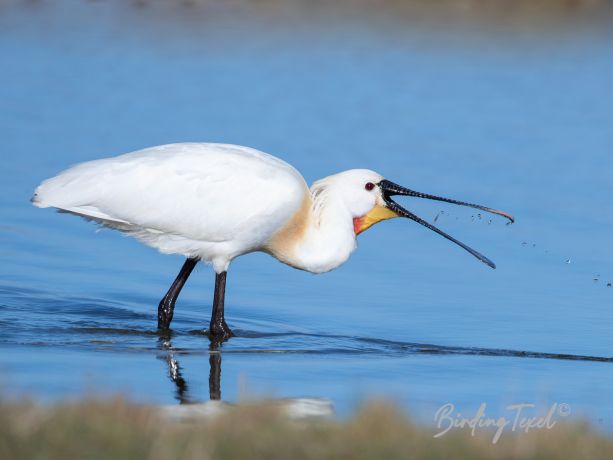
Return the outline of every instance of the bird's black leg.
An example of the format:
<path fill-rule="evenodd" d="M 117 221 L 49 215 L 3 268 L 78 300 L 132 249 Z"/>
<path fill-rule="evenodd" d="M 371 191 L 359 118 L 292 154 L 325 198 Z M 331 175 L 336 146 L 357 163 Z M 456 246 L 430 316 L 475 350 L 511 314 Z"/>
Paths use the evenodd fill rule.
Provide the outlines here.
<path fill-rule="evenodd" d="M 169 329 L 173 316 L 175 303 L 180 292 L 198 261 L 198 259 L 192 258 L 188 258 L 183 265 L 179 273 L 166 294 L 160 302 L 158 308 L 158 329 L 163 330 Z"/>
<path fill-rule="evenodd" d="M 214 297 L 211 320 L 210 323 L 209 334 L 212 338 L 224 340 L 234 335 L 226 323 L 224 317 L 224 303 L 226 279 L 227 272 L 225 271 L 216 275 Z"/>

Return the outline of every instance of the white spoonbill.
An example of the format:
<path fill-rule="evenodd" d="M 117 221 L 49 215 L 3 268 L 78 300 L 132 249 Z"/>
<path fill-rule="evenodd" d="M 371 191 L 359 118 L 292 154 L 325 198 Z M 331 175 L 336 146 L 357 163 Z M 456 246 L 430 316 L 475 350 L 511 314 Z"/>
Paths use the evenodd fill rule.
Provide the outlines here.
<path fill-rule="evenodd" d="M 233 335 L 224 318 L 224 300 L 227 269 L 234 258 L 255 251 L 262 251 L 293 267 L 314 273 L 327 272 L 343 264 L 356 247 L 356 236 L 377 222 L 399 216 L 409 218 L 451 240 L 491 267 L 496 267 L 489 259 L 413 214 L 392 200 L 392 195 L 404 195 L 441 201 L 475 208 L 513 219 L 510 214 L 482 206 L 412 191 L 383 178 L 380 174 L 366 169 L 349 170 L 318 180 L 309 188 L 300 173 L 287 163 L 271 155 L 243 146 L 208 143 L 181 143 L 153 147 L 115 157 L 81 163 L 43 182 L 36 190 L 32 200 L 34 205 L 42 208 L 53 207 L 126 233 L 163 253 L 184 255 L 187 259 L 158 307 L 158 329 L 169 329 L 176 299 L 197 262 L 201 260 L 211 264 L 216 274 L 214 297 L 209 332 L 211 336 L 222 340 Z"/>

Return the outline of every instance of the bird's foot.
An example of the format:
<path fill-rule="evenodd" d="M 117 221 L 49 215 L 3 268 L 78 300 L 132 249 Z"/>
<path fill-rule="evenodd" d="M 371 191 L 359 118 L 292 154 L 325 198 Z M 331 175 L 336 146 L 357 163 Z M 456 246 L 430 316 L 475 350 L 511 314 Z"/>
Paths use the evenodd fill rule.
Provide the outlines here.
<path fill-rule="evenodd" d="M 207 334 L 212 340 L 219 341 L 224 341 L 234 336 L 234 335 L 225 321 L 218 323 L 211 323 L 209 329 L 207 330 Z"/>

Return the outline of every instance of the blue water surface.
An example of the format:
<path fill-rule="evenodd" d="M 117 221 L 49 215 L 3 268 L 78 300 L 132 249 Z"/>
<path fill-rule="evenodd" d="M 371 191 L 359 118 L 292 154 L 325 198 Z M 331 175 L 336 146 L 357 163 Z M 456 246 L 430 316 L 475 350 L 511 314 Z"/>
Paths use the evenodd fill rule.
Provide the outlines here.
<path fill-rule="evenodd" d="M 431 421 L 438 406 L 450 402 L 469 414 L 485 401 L 495 417 L 508 403 L 533 403 L 544 411 L 554 402 L 569 403 L 573 414 L 613 428 L 613 333 L 612 195 L 613 165 L 613 42 L 607 31 L 562 31 L 560 36 L 474 34 L 415 25 L 371 26 L 354 20 L 306 25 L 232 19 L 179 22 L 115 3 L 66 1 L 5 8 L 0 14 L 0 131 L 2 135 L 0 179 L 0 382 L 5 396 L 30 395 L 47 402 L 89 395 L 125 393 L 134 400 L 161 403 L 211 398 L 211 379 L 219 372 L 221 398 L 317 396 L 331 399 L 340 414 L 350 413 L 360 402 L 373 397 L 389 398 L 422 421 Z M 319 277 L 295 270 L 259 253 L 235 260 L 228 275 L 227 320 L 238 335 L 211 353 L 206 335 L 214 278 L 211 268 L 198 265 L 178 301 L 171 337 L 161 337 L 155 330 L 157 304 L 183 263 L 180 256 L 164 256 L 126 237 L 71 216 L 34 208 L 29 201 L 36 184 L 74 163 L 114 155 L 148 146 L 181 141 L 211 141 L 248 145 L 279 156 L 301 170 L 308 182 L 345 169 L 365 167 L 414 189 L 501 208 L 516 215 L 517 223 L 508 227 L 503 219 L 440 203 L 408 199 L 402 204 L 451 234 L 492 258 L 499 267 L 494 271 L 434 233 L 401 218 L 380 224 L 359 237 L 359 248 L 344 266 Z"/>

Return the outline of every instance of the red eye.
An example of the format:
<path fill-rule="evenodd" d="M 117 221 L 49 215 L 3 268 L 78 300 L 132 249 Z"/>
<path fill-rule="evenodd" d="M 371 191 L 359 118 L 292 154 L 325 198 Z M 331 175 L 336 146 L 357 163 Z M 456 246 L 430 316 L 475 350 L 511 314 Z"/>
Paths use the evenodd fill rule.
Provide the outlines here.
<path fill-rule="evenodd" d="M 371 182 L 369 182 L 365 184 L 365 188 L 368 192 L 369 191 L 373 190 L 375 186 L 376 185 Z"/>

